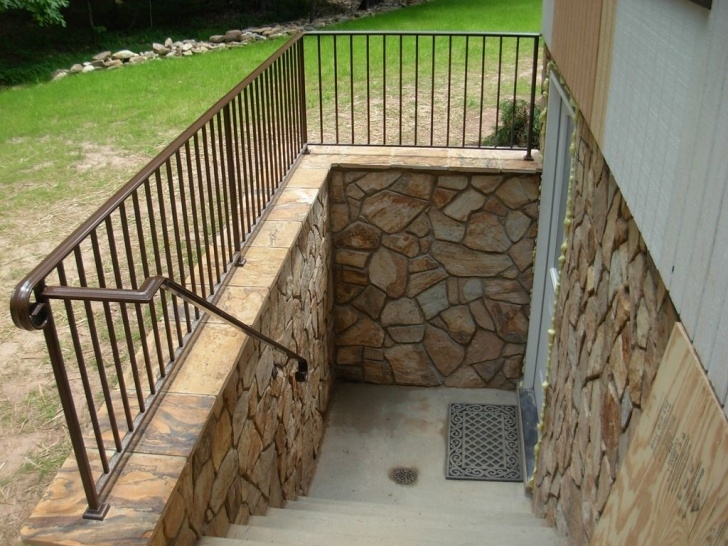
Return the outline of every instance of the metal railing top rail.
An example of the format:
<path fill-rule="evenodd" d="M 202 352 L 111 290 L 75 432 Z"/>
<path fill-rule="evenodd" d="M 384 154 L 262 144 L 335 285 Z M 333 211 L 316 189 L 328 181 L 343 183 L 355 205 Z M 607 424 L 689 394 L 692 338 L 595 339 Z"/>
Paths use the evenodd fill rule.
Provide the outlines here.
<path fill-rule="evenodd" d="M 380 30 L 343 30 L 339 31 L 335 30 L 312 30 L 305 32 L 304 36 L 328 35 L 355 36 L 380 36 L 384 35 L 389 36 L 424 36 L 463 37 L 467 36 L 474 37 L 496 37 L 529 38 L 540 38 L 540 34 L 531 32 L 489 32 L 467 31 L 402 31 Z"/>
<path fill-rule="evenodd" d="M 49 254 L 28 274 L 17 284 L 11 295 L 10 304 L 11 317 L 17 327 L 31 331 L 43 328 L 42 310 L 35 307 L 31 299 L 40 286 L 57 265 L 67 258 L 76 246 L 87 237 L 147 180 L 168 161 L 170 157 L 216 116 L 228 104 L 272 65 L 280 56 L 281 52 L 289 49 L 302 38 L 304 34 L 298 34 L 292 38 L 204 113 L 191 125 L 147 164 Z"/>

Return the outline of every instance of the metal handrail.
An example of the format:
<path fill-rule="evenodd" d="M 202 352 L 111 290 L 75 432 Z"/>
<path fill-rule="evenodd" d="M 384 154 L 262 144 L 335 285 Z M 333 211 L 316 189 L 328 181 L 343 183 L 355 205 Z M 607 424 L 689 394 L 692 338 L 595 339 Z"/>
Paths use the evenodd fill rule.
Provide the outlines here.
<path fill-rule="evenodd" d="M 283 353 L 289 358 L 297 361 L 298 365 L 295 377 L 298 382 L 306 382 L 308 371 L 308 364 L 307 360 L 282 344 L 268 337 L 206 300 L 169 278 L 162 276 L 154 276 L 145 280 L 138 290 L 120 289 L 82 288 L 63 286 L 45 287 L 42 294 L 48 299 L 96 302 L 135 303 L 151 303 L 154 297 L 160 289 L 164 289 L 187 302 L 221 319 L 252 337 Z M 284 365 L 274 362 L 274 366 L 279 369 L 284 369 Z"/>

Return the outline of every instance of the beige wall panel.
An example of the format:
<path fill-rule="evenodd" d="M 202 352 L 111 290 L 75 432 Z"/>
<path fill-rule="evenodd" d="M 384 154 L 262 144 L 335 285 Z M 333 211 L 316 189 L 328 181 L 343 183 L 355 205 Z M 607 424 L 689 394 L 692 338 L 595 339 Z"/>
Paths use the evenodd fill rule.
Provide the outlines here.
<path fill-rule="evenodd" d="M 599 145 L 603 147 L 603 134 L 606 111 L 607 99 L 611 66 L 612 48 L 617 0 L 602 0 L 602 7 L 594 89 L 594 96 L 591 115 L 591 129 Z"/>
<path fill-rule="evenodd" d="M 554 8 L 553 37 L 552 54 L 561 73 L 564 77 L 582 112 L 591 125 L 594 99 L 594 86 L 596 75 L 600 33 L 600 24 L 603 0 L 586 1 L 582 0 L 556 0 Z"/>
<path fill-rule="evenodd" d="M 682 325 L 678 323 L 674 327 L 643 414 L 593 537 L 592 546 L 658 544 L 662 546 L 723 545 L 728 539 L 728 423 L 706 377 L 698 358 Z"/>

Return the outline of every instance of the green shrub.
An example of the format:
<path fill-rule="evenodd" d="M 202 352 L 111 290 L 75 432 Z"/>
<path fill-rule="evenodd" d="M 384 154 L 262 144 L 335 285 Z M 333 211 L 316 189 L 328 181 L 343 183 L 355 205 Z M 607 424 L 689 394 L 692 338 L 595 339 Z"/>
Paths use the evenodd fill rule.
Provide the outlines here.
<path fill-rule="evenodd" d="M 499 120 L 499 125 L 493 133 L 484 138 L 482 144 L 487 146 L 506 147 L 526 147 L 528 140 L 529 103 L 521 98 L 515 101 L 507 100 L 500 105 Z M 540 125 L 540 107 L 537 102 L 534 109 L 534 122 L 532 132 L 532 147 L 536 149 L 539 147 Z"/>

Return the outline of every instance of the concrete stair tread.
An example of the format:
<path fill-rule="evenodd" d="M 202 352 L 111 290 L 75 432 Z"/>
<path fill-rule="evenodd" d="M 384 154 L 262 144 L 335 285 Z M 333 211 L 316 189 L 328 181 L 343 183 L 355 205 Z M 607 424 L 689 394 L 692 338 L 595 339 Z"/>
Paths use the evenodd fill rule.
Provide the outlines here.
<path fill-rule="evenodd" d="M 460 509 L 454 510 L 449 507 L 440 507 L 432 505 L 392 504 L 384 502 L 379 503 L 300 496 L 294 501 L 288 501 L 285 506 L 286 509 L 317 511 L 326 511 L 340 513 L 375 515 L 379 514 L 386 515 L 397 514 L 408 515 L 436 516 L 441 517 L 445 515 L 461 519 L 496 518 L 509 517 L 529 519 L 533 519 L 533 514 L 529 511 L 515 511 L 499 506 L 485 506 L 480 509 Z"/>
<path fill-rule="evenodd" d="M 446 515 L 440 517 L 429 515 L 424 517 L 416 515 L 410 517 L 399 514 L 380 515 L 352 514 L 325 512 L 316 512 L 301 510 L 269 509 L 265 516 L 252 516 L 248 522 L 249 526 L 271 526 L 278 525 L 282 527 L 317 528 L 317 526 L 324 526 L 328 529 L 349 532 L 360 529 L 364 531 L 371 527 L 421 530 L 456 529 L 467 531 L 486 531 L 506 525 L 516 528 L 544 528 L 547 524 L 542 520 L 534 517 L 526 519 L 502 517 L 476 520 L 472 518 L 463 519 L 459 518 L 450 518 Z"/>
<path fill-rule="evenodd" d="M 348 546 L 390 545 L 405 546 L 439 546 L 446 544 L 465 546 L 532 546 L 536 543 L 540 546 L 563 546 L 563 542 L 555 534 L 553 530 L 541 527 L 531 528 L 513 528 L 506 525 L 501 528 L 493 527 L 487 530 L 471 531 L 462 531 L 456 528 L 446 529 L 402 529 L 394 527 L 353 529 L 348 532 L 340 529 L 332 529 L 323 525 L 312 527 L 296 525 L 294 521 L 290 527 L 282 527 L 277 523 L 269 527 L 255 526 L 232 526 L 228 535 L 231 540 L 239 540 L 241 544 L 258 543 L 289 544 L 299 546 L 338 546 L 344 544 Z M 233 546 L 221 544 L 212 546 Z"/>
<path fill-rule="evenodd" d="M 200 538 L 196 544 L 198 546 L 235 546 L 239 544 L 243 544 L 247 546 L 258 546 L 276 544 L 275 542 L 246 539 L 242 539 L 223 537 L 205 537 Z M 278 544 L 287 544 L 278 542 Z"/>

